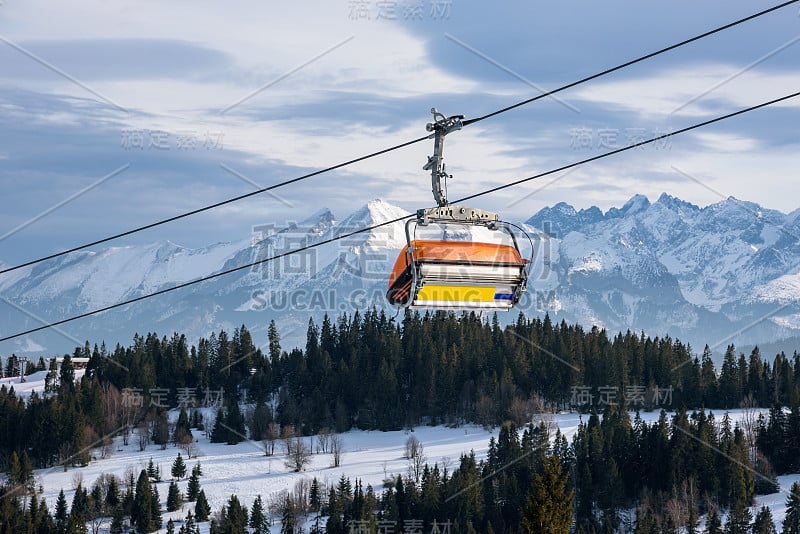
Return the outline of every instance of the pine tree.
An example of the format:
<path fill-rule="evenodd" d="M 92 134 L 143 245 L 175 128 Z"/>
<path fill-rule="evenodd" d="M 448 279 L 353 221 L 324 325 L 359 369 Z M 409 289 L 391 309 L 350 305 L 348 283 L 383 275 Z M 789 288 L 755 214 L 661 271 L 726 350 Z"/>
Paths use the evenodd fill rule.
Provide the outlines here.
<path fill-rule="evenodd" d="M 45 386 L 44 390 L 45 394 L 50 393 L 57 391 L 57 387 L 58 371 L 57 363 L 55 358 L 51 358 L 50 360 L 48 373 L 45 378 Z"/>
<path fill-rule="evenodd" d="M 719 516 L 715 508 L 709 512 L 706 524 L 706 534 L 723 534 L 722 524 Z"/>
<path fill-rule="evenodd" d="M 200 491 L 200 483 L 199 479 L 201 471 L 200 469 L 200 465 L 196 464 L 193 468 L 188 482 L 187 491 L 187 498 L 190 502 L 194 502 L 197 498 Z"/>
<path fill-rule="evenodd" d="M 182 458 L 181 454 L 179 452 L 172 465 L 171 472 L 172 477 L 180 481 L 186 474 L 186 465 Z"/>
<path fill-rule="evenodd" d="M 105 501 L 105 507 L 109 510 L 114 510 L 121 501 L 120 496 L 120 492 L 118 480 L 116 476 L 111 476 L 109 480 L 108 487 L 106 492 Z"/>
<path fill-rule="evenodd" d="M 250 514 L 249 524 L 253 534 L 268 534 L 269 530 L 264 511 L 261 495 L 258 495 L 253 504 Z"/>
<path fill-rule="evenodd" d="M 176 482 L 172 481 L 169 486 L 166 507 L 168 512 L 172 512 L 177 510 L 180 508 L 182 499 L 181 498 L 181 494 L 178 486 Z"/>
<path fill-rule="evenodd" d="M 67 527 L 68 515 L 68 505 L 62 488 L 57 499 L 55 511 L 55 519 L 58 531 L 59 532 L 65 532 Z"/>
<path fill-rule="evenodd" d="M 725 532 L 727 534 L 749 534 L 750 530 L 750 522 L 752 518 L 749 509 L 740 502 L 736 502 L 731 509 L 726 523 Z"/>
<path fill-rule="evenodd" d="M 203 417 L 200 411 L 194 408 L 192 411 L 191 423 L 191 427 L 200 430 L 204 430 L 203 421 Z"/>
<path fill-rule="evenodd" d="M 182 530 L 184 530 L 185 528 L 186 534 L 192 534 L 196 527 L 195 521 L 199 522 L 203 521 L 201 519 L 193 517 L 191 511 L 189 511 L 186 516 Z M 212 532 L 213 530 L 213 523 L 212 525 Z"/>
<path fill-rule="evenodd" d="M 271 364 L 277 366 L 280 360 L 281 352 L 280 337 L 274 320 L 271 320 L 268 329 L 268 352 Z"/>
<path fill-rule="evenodd" d="M 309 503 L 312 511 L 317 513 L 320 509 L 321 503 L 321 497 L 320 493 L 319 482 L 315 476 L 312 480 L 311 485 L 309 491 Z"/>
<path fill-rule="evenodd" d="M 229 404 L 228 413 L 226 414 L 227 436 L 226 444 L 230 445 L 235 445 L 246 439 L 246 430 L 244 417 L 242 413 L 235 397 L 234 397 Z"/>
<path fill-rule="evenodd" d="M 135 500 L 134 492 L 135 484 L 132 471 L 129 478 L 127 483 L 127 487 L 124 495 L 122 499 L 122 503 L 124 515 L 132 516 L 133 509 Z"/>
<path fill-rule="evenodd" d="M 198 494 L 195 506 L 195 512 L 196 520 L 199 522 L 207 521 L 209 517 L 210 513 L 210 507 L 206 498 L 204 491 L 201 489 Z"/>
<path fill-rule="evenodd" d="M 790 492 L 787 498 L 785 519 L 783 523 L 782 534 L 800 534 L 800 483 L 796 482 L 791 486 Z"/>
<path fill-rule="evenodd" d="M 33 471 L 33 467 L 27 451 L 23 451 L 20 461 L 20 484 L 31 490 L 34 486 Z"/>
<path fill-rule="evenodd" d="M 75 491 L 70 511 L 70 523 L 78 526 L 83 525 L 84 527 L 89 515 L 89 508 L 88 495 L 85 489 L 79 484 Z"/>
<path fill-rule="evenodd" d="M 231 495 L 228 502 L 226 515 L 227 519 L 227 532 L 243 532 L 247 526 L 248 518 L 247 509 L 243 506 L 235 495 Z"/>
<path fill-rule="evenodd" d="M 177 445 L 191 443 L 193 438 L 191 433 L 189 419 L 185 406 L 181 406 L 180 413 L 173 432 L 173 442 Z"/>
<path fill-rule="evenodd" d="M 13 451 L 9 462 L 8 474 L 9 480 L 12 486 L 18 486 L 22 484 L 21 475 L 21 464 L 19 458 L 16 451 Z"/>
<path fill-rule="evenodd" d="M 162 524 L 162 514 L 159 494 L 157 488 L 155 484 L 150 487 L 152 488 L 151 509 L 151 526 L 156 530 L 161 528 Z"/>
<path fill-rule="evenodd" d="M 294 534 L 297 527 L 297 523 L 292 503 L 290 498 L 287 494 L 284 504 L 281 521 L 281 527 L 280 534 Z"/>
<path fill-rule="evenodd" d="M 568 534 L 572 520 L 573 490 L 566 491 L 567 476 L 562 474 L 559 458 L 554 456 L 545 459 L 543 467 L 543 474 L 537 474 L 534 480 L 533 487 L 528 495 L 527 506 L 523 512 L 522 527 L 524 532 L 529 533 L 547 532 L 557 534 Z"/>
<path fill-rule="evenodd" d="M 167 530 L 166 534 L 175 534 L 174 522 L 173 522 L 172 518 L 170 518 L 167 523 Z"/>
<path fill-rule="evenodd" d="M 156 419 L 153 426 L 153 433 L 152 438 L 155 443 L 161 446 L 162 451 L 166 449 L 170 437 L 169 432 L 169 424 L 165 410 L 159 410 L 156 415 Z"/>
<path fill-rule="evenodd" d="M 69 355 L 65 355 L 62 361 L 59 373 L 59 386 L 61 391 L 66 393 L 73 392 L 75 387 L 74 380 L 75 373 L 74 372 L 74 367 L 71 359 Z"/>
<path fill-rule="evenodd" d="M 210 441 L 213 443 L 223 443 L 228 441 L 228 434 L 227 425 L 225 419 L 225 414 L 222 407 L 220 406 L 217 411 L 216 417 L 214 423 L 210 436 Z"/>
<path fill-rule="evenodd" d="M 110 527 L 110 534 L 122 534 L 123 528 L 124 512 L 122 504 L 118 503 L 113 510 L 112 517 L 112 521 Z"/>
<path fill-rule="evenodd" d="M 686 529 L 686 534 L 697 534 L 697 530 L 699 521 L 698 521 L 696 509 L 693 503 L 690 502 L 687 522 Z"/>
<path fill-rule="evenodd" d="M 152 457 L 151 457 L 147 465 L 147 475 L 151 480 L 155 481 L 158 477 L 158 473 L 153 461 Z"/>
<path fill-rule="evenodd" d="M 153 514 L 152 507 L 152 501 L 153 495 L 149 477 L 146 470 L 142 470 L 137 480 L 133 507 L 131 515 L 132 524 L 136 527 L 137 531 L 143 534 L 154 531 L 152 519 Z"/>
<path fill-rule="evenodd" d="M 637 509 L 636 514 L 636 527 L 633 534 L 659 534 L 656 520 L 651 509 L 648 508 L 644 513 L 641 509 Z"/>
<path fill-rule="evenodd" d="M 99 518 L 108 514 L 104 513 L 107 509 L 104 502 L 103 495 L 103 491 L 99 483 L 95 483 L 90 494 L 90 503 L 89 501 L 90 514 L 89 519 L 91 520 Z"/>
<path fill-rule="evenodd" d="M 752 528 L 752 534 L 777 534 L 777 531 L 773 521 L 771 510 L 767 506 L 762 506 L 755 518 Z"/>

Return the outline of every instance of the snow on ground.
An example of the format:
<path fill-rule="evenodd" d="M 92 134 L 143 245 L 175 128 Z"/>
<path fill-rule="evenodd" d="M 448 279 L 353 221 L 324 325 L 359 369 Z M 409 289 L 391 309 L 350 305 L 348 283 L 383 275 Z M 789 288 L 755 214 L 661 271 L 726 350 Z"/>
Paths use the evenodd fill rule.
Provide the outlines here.
<path fill-rule="evenodd" d="M 800 482 L 800 474 L 791 474 L 777 477 L 780 485 L 780 492 L 774 494 L 763 496 L 758 496 L 755 498 L 756 504 L 755 508 L 756 512 L 763 506 L 767 506 L 771 510 L 776 526 L 778 532 L 782 531 L 783 522 L 786 512 L 786 503 L 792 484 L 796 482 Z"/>
<path fill-rule="evenodd" d="M 28 397 L 34 390 L 40 395 L 44 394 L 45 380 L 48 371 L 38 371 L 25 377 L 25 382 L 20 382 L 20 377 L 10 377 L 0 378 L 0 387 L 5 386 L 9 389 L 13 387 L 15 394 L 22 397 Z M 75 369 L 75 380 L 79 381 L 85 373 L 86 369 Z"/>
<path fill-rule="evenodd" d="M 339 468 L 332 468 L 332 454 L 314 454 L 308 467 L 301 473 L 291 472 L 284 464 L 284 455 L 278 442 L 274 457 L 265 456 L 262 443 L 247 441 L 237 445 L 211 444 L 202 432 L 194 430 L 196 456 L 187 461 L 187 472 L 199 461 L 203 471 L 201 483 L 213 512 L 219 510 L 233 493 L 249 508 L 257 495 L 261 495 L 267 505 L 273 496 L 292 490 L 297 480 L 317 478 L 321 484 L 335 485 L 343 474 L 353 481 L 360 478 L 365 488 L 369 483 L 379 493 L 387 475 L 407 474 L 408 462 L 403 456 L 406 442 L 412 431 L 351 431 L 343 434 L 344 450 Z M 163 481 L 157 485 L 164 510 L 170 477 L 171 464 L 181 450 L 171 445 L 164 450 L 152 444 L 140 453 L 135 433 L 126 447 L 118 437 L 111 456 L 105 459 L 94 459 L 86 468 L 71 468 L 65 472 L 59 467 L 36 471 L 36 476 L 42 487 L 49 506 L 54 507 L 59 490 L 64 489 L 67 500 L 71 502 L 78 477 L 82 479 L 84 487 L 90 488 L 101 473 L 113 473 L 122 478 L 131 469 L 136 477 L 141 469 L 145 469 L 150 458 L 160 467 Z M 486 457 L 490 436 L 497 436 L 497 429 L 490 431 L 470 425 L 456 428 L 422 426 L 414 429 L 413 434 L 422 444 L 429 464 L 446 465 L 451 472 L 457 466 L 460 455 L 474 451 L 478 460 Z M 772 508 L 776 521 L 783 519 L 788 488 L 800 475 L 780 477 L 782 493 L 757 498 L 758 506 L 766 504 Z M 581 420 L 586 421 L 587 417 L 576 414 L 556 414 L 552 420 L 571 441 Z M 184 518 L 188 510 L 193 509 L 193 504 L 185 504 L 182 512 L 164 513 L 164 524 L 171 517 L 177 521 Z M 641 413 L 641 418 L 649 423 L 658 420 L 659 411 Z M 741 419 L 745 412 L 740 410 L 730 412 L 734 421 Z M 182 492 L 186 493 L 187 477 L 180 484 Z"/>

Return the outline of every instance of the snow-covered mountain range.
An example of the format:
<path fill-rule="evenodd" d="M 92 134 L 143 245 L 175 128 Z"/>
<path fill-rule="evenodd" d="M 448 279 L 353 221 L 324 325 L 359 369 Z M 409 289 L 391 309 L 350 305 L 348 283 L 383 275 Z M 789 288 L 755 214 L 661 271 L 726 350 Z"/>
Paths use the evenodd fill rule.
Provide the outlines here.
<path fill-rule="evenodd" d="M 256 226 L 251 239 L 190 249 L 169 242 L 78 252 L 0 276 L 0 337 L 217 273 L 344 235 L 343 239 L 240 270 L 163 295 L 0 344 L 0 354 L 66 352 L 86 340 L 129 344 L 134 333 L 156 332 L 163 335 L 178 331 L 195 338 L 246 324 L 257 343 L 265 343 L 268 322 L 275 318 L 287 346 L 304 341 L 308 316 L 336 315 L 372 306 L 383 307 L 388 272 L 405 241 L 404 222 L 390 222 L 410 214 L 382 200 L 374 200 L 340 221 L 327 208 L 298 223 Z M 800 334 L 800 210 L 788 215 L 733 198 L 702 208 L 665 194 L 653 203 L 638 194 L 621 207 L 603 212 L 595 207 L 578 211 L 564 202 L 543 209 L 522 224 L 532 237 L 535 252 L 528 292 L 521 306 L 522 311 L 591 326 L 596 324 L 613 332 L 628 329 L 690 341 L 697 351 L 707 343 L 719 353 L 731 342 L 738 344 L 770 341 Z M 351 233 L 365 227 L 385 224 L 369 232 Z M 514 321 L 514 312 L 502 318 Z"/>

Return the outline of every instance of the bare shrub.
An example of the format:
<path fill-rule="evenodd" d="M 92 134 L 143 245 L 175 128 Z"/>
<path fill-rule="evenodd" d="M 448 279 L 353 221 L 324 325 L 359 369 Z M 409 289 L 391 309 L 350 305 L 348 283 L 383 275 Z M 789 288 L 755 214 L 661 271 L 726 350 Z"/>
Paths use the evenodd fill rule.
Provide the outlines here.
<path fill-rule="evenodd" d="M 341 463 L 341 457 L 344 450 L 344 442 L 343 437 L 339 434 L 334 432 L 330 436 L 330 449 L 333 456 L 333 467 L 339 467 Z"/>

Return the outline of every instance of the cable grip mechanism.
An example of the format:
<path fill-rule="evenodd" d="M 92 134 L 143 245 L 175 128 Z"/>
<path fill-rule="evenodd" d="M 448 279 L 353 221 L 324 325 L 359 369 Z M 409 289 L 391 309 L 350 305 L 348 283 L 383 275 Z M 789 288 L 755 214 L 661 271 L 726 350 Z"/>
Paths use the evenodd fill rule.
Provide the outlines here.
<path fill-rule="evenodd" d="M 431 112 L 434 118 L 434 122 L 426 124 L 426 130 L 434 133 L 430 136 L 434 138 L 434 151 L 433 156 L 428 156 L 428 160 L 422 170 L 431 170 L 432 188 L 433 196 L 438 206 L 442 207 L 448 204 L 445 191 L 443 187 L 443 181 L 452 176 L 447 175 L 443 159 L 443 151 L 444 137 L 451 132 L 462 128 L 463 115 L 455 115 L 450 117 L 446 117 L 435 108 L 431 108 Z"/>

